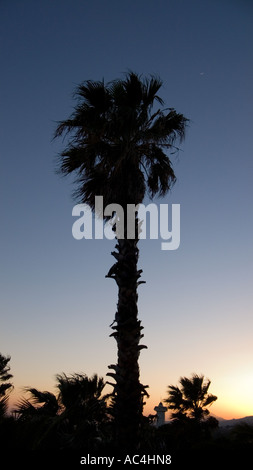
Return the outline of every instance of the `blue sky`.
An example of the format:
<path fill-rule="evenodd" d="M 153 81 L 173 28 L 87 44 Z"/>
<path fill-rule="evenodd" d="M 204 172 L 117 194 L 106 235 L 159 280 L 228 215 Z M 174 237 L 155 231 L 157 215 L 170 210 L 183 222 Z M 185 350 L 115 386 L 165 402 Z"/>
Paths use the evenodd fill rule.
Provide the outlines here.
<path fill-rule="evenodd" d="M 219 396 L 213 410 L 216 414 L 231 418 L 253 413 L 252 276 L 252 80 L 253 76 L 252 29 L 253 5 L 248 0 L 182 0 L 94 1 L 76 0 L 10 1 L 1 0 L 0 4 L 1 122 L 1 285 L 0 350 L 2 354 L 10 354 L 16 397 L 26 385 L 53 390 L 55 373 L 81 372 L 105 376 L 108 365 L 116 362 L 116 343 L 109 335 L 117 300 L 117 286 L 105 276 L 114 260 L 110 254 L 115 243 L 107 240 L 74 240 L 71 232 L 73 221 L 72 181 L 55 175 L 56 156 L 64 144 L 52 140 L 57 121 L 68 117 L 74 106 L 72 94 L 78 84 L 87 79 L 111 81 L 130 69 L 140 74 L 159 74 L 163 81 L 161 95 L 167 107 L 173 107 L 190 119 L 185 141 L 173 161 L 177 182 L 172 191 L 161 203 L 181 205 L 181 245 L 177 251 L 161 251 L 160 239 L 140 241 L 140 264 L 146 284 L 139 287 L 139 310 L 145 333 L 143 341 L 149 348 L 142 352 L 140 361 L 142 382 L 150 386 L 146 410 L 150 413 L 166 392 L 168 384 L 176 384 L 180 376 L 200 372 L 212 379 L 211 392 Z"/>

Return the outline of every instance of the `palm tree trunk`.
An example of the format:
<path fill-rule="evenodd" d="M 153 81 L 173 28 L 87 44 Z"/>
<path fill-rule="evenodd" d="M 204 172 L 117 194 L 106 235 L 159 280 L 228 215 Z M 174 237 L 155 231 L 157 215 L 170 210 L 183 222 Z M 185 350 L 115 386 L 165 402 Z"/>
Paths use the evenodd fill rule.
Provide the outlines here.
<path fill-rule="evenodd" d="M 142 270 L 137 270 L 139 251 L 137 246 L 138 238 L 127 240 L 125 230 L 125 239 L 119 239 L 116 247 L 116 251 L 111 254 L 118 260 L 110 270 L 107 277 L 114 278 L 118 286 L 118 298 L 117 311 L 111 328 L 115 331 L 110 335 L 116 338 L 118 349 L 118 361 L 116 366 L 114 365 L 109 366 L 110 369 L 114 369 L 114 373 L 106 374 L 113 377 L 116 383 L 110 385 L 114 385 L 114 402 L 113 411 L 115 419 L 116 431 L 116 439 L 118 448 L 122 451 L 135 451 L 139 448 L 140 429 L 143 407 L 143 398 L 144 394 L 148 395 L 139 380 L 139 366 L 138 362 L 140 350 L 146 347 L 139 345 L 140 339 L 144 336 L 140 333 L 143 328 L 138 318 L 138 308 L 137 304 L 138 298 L 137 289 L 139 284 L 144 281 L 139 281 Z"/>

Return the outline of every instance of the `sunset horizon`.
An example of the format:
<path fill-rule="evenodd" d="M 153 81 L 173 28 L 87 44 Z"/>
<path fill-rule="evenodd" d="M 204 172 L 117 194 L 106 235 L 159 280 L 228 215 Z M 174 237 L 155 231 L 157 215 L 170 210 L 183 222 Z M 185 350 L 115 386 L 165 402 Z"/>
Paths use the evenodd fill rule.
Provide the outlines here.
<path fill-rule="evenodd" d="M 1 63 L 1 239 L 0 428 L 3 444 L 9 452 L 11 445 L 26 449 L 83 449 L 88 453 L 119 449 L 159 453 L 159 449 L 175 455 L 200 448 L 206 456 L 212 447 L 220 451 L 217 418 L 230 420 L 253 416 L 253 347 L 252 284 L 253 280 L 252 149 L 253 6 L 251 2 L 232 0 L 140 0 L 136 2 L 65 0 L 24 1 L 0 3 Z M 224 448 L 240 453 L 243 446 L 252 452 L 251 423 L 246 433 L 226 435 Z M 171 407 L 164 416 L 168 422 L 172 412 L 176 420 L 166 432 L 153 429 L 150 417 L 160 402 Z M 7 407 L 16 409 L 15 419 L 7 413 Z M 113 393 L 110 402 L 103 395 Z"/>

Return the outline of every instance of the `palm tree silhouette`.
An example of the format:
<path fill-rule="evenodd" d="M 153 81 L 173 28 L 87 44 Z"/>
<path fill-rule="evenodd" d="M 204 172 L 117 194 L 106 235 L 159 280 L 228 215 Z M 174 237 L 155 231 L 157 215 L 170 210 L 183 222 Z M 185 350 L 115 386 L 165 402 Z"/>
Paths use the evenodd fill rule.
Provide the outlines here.
<path fill-rule="evenodd" d="M 26 438 L 26 445 L 33 449 L 62 447 L 71 449 L 76 448 L 82 449 L 89 441 L 90 445 L 90 450 L 99 437 L 103 426 L 108 420 L 106 403 L 108 396 L 102 394 L 105 384 L 104 380 L 95 374 L 90 378 L 83 374 L 75 374 L 68 376 L 64 373 L 56 376 L 58 392 L 57 396 L 50 392 L 46 391 L 41 392 L 35 388 L 27 388 L 26 390 L 31 395 L 28 399 L 23 397 L 20 401 L 15 411 L 19 423 L 23 424 L 22 430 Z"/>
<path fill-rule="evenodd" d="M 8 382 L 13 376 L 10 373 L 10 367 L 8 364 L 10 360 L 10 356 L 3 356 L 0 352 L 0 419 L 4 418 L 6 416 L 8 404 L 9 394 L 13 387 L 12 383 Z"/>
<path fill-rule="evenodd" d="M 133 239 L 127 239 L 127 204 L 142 204 L 145 194 L 164 196 L 170 189 L 176 179 L 169 157 L 165 152 L 172 149 L 177 139 L 183 140 L 187 119 L 172 108 L 162 110 L 158 108 L 153 109 L 155 103 L 163 106 L 163 101 L 157 94 L 163 82 L 157 77 L 142 78 L 135 73 L 129 71 L 123 79 L 118 79 L 106 84 L 102 81 L 86 81 L 79 86 L 76 93 L 78 101 L 73 113 L 70 118 L 60 122 L 55 133 L 55 137 L 69 134 L 68 144 L 61 154 L 59 171 L 63 174 L 76 173 L 78 187 L 75 194 L 80 202 L 87 203 L 95 211 L 95 195 L 101 195 L 105 206 L 112 203 L 120 204 L 124 211 L 124 238 L 117 237 L 116 249 L 112 254 L 116 260 L 106 277 L 114 279 L 118 286 L 118 301 L 112 333 L 117 342 L 118 352 L 117 365 L 110 365 L 111 372 L 107 373 L 114 378 L 114 411 L 116 427 L 116 438 L 119 446 L 133 448 L 138 447 L 140 425 L 143 407 L 143 398 L 146 393 L 145 387 L 140 383 L 138 362 L 140 351 L 144 346 L 140 344 L 142 326 L 138 319 L 137 290 L 142 270 L 138 270 L 137 265 L 139 253 L 137 229 L 138 221 L 136 216 L 135 225 L 136 230 Z"/>
<path fill-rule="evenodd" d="M 179 421 L 185 422 L 189 419 L 191 419 L 198 423 L 202 422 L 210 413 L 208 407 L 212 405 L 213 402 L 217 400 L 217 397 L 209 393 L 208 392 L 211 382 L 210 380 L 205 380 L 204 376 L 202 375 L 193 374 L 191 378 L 183 377 L 179 380 L 181 387 L 169 385 L 168 390 L 168 398 L 164 400 L 170 410 L 174 410 L 171 417 Z"/>
<path fill-rule="evenodd" d="M 69 377 L 64 374 L 56 376 L 59 393 L 58 400 L 60 405 L 69 421 L 73 421 L 75 425 L 83 419 L 89 419 L 98 422 L 104 419 L 106 412 L 106 403 L 107 395 L 101 395 L 105 385 L 103 378 L 100 378 L 95 374 L 90 378 L 82 374 L 75 374 Z"/>
<path fill-rule="evenodd" d="M 19 401 L 17 408 L 15 412 L 19 417 L 21 421 L 28 420 L 34 417 L 52 417 L 56 416 L 60 409 L 57 398 L 53 393 L 46 391 L 41 391 L 35 388 L 25 388 L 25 392 L 29 392 L 30 396 L 29 400 L 23 396 Z"/>
<path fill-rule="evenodd" d="M 108 420 L 107 405 L 107 395 L 102 395 L 105 384 L 103 378 L 99 378 L 96 374 L 89 378 L 85 375 L 81 374 L 75 374 L 68 377 L 64 374 L 56 375 L 57 381 L 57 386 L 59 390 L 58 401 L 62 411 L 61 418 L 65 425 L 65 447 L 76 448 L 84 448 L 84 444 L 90 448 L 94 448 L 94 444 L 100 440 L 103 435 L 103 431 Z"/>

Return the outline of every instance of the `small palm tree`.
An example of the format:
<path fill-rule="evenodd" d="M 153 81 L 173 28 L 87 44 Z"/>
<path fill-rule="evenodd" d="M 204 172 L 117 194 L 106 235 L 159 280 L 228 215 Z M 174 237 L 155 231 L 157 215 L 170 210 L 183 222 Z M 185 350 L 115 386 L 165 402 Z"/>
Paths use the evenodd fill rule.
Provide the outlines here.
<path fill-rule="evenodd" d="M 105 384 L 103 378 L 99 378 L 96 374 L 89 378 L 85 375 L 81 374 L 75 374 L 68 377 L 65 374 L 57 375 L 57 386 L 59 390 L 58 400 L 62 410 L 61 419 L 65 423 L 64 434 L 64 447 L 75 448 L 83 448 L 87 445 L 90 449 L 99 444 L 108 420 L 107 407 L 107 395 L 102 395 Z"/>
<path fill-rule="evenodd" d="M 191 419 L 198 423 L 203 422 L 210 413 L 208 409 L 218 397 L 208 393 L 211 382 L 210 380 L 205 380 L 204 376 L 202 375 L 193 374 L 191 378 L 183 377 L 179 380 L 181 387 L 169 385 L 168 390 L 168 397 L 165 401 L 169 409 L 173 410 L 172 416 L 173 418 L 182 422 Z"/>
<path fill-rule="evenodd" d="M 25 398 L 21 399 L 15 411 L 20 426 L 25 436 L 25 444 L 33 449 L 61 447 L 70 448 L 83 448 L 89 439 L 90 448 L 94 447 L 94 443 L 99 437 L 102 426 L 107 420 L 106 395 L 102 396 L 102 392 L 106 382 L 95 374 L 90 378 L 83 374 L 76 374 L 69 376 L 65 374 L 56 375 L 58 392 L 57 396 L 50 392 L 46 391 L 42 392 L 34 388 L 27 388 L 26 390 L 30 395 L 29 399 Z"/>
<path fill-rule="evenodd" d="M 139 252 L 138 248 L 137 217 L 135 221 L 136 229 L 134 239 L 127 239 L 127 205 L 132 203 L 136 206 L 142 202 L 146 194 L 163 196 L 169 191 L 176 179 L 167 151 L 173 150 L 176 139 L 183 140 L 187 119 L 172 108 L 162 110 L 154 105 L 163 105 L 163 101 L 157 94 L 163 82 L 157 77 L 143 78 L 130 71 L 124 79 L 119 79 L 106 84 L 102 81 L 87 81 L 78 86 L 76 94 L 78 101 L 74 111 L 70 118 L 60 122 L 55 133 L 55 138 L 68 133 L 69 142 L 61 154 L 59 171 L 65 175 L 72 173 L 76 174 L 77 188 L 76 195 L 79 202 L 86 203 L 95 211 L 95 196 L 103 196 L 104 207 L 112 203 L 120 204 L 124 211 L 124 238 L 118 237 L 116 249 L 112 254 L 117 261 L 106 276 L 115 280 L 118 287 L 118 301 L 112 336 L 116 338 L 118 349 L 118 364 L 109 366 L 113 372 L 108 373 L 114 378 L 114 411 L 117 434 L 117 442 L 121 449 L 127 444 L 132 450 L 138 446 L 145 388 L 139 381 L 140 372 L 138 362 L 140 351 L 144 346 L 140 345 L 142 327 L 138 315 L 137 303 L 138 299 L 137 289 L 140 282 L 141 271 L 137 267 Z"/>
<path fill-rule="evenodd" d="M 64 410 L 65 416 L 67 416 L 69 421 L 72 421 L 75 426 L 80 421 L 90 420 L 97 423 L 103 420 L 106 415 L 106 402 L 107 396 L 102 394 L 105 384 L 103 378 L 100 378 L 95 374 L 90 378 L 82 374 L 75 374 L 68 377 L 66 374 L 56 375 L 57 381 L 57 386 L 59 390 L 59 394 L 58 399 L 62 409 Z"/>
<path fill-rule="evenodd" d="M 55 450 L 59 445 L 59 422 L 60 420 L 58 414 L 60 411 L 60 407 L 57 398 L 53 393 L 46 391 L 42 392 L 35 388 L 26 388 L 25 390 L 30 394 L 29 398 L 22 397 L 18 402 L 17 407 L 14 411 L 17 420 L 18 440 L 17 445 L 25 449 L 31 450 L 46 449 L 50 448 Z"/>

